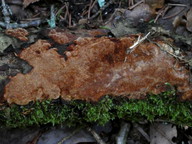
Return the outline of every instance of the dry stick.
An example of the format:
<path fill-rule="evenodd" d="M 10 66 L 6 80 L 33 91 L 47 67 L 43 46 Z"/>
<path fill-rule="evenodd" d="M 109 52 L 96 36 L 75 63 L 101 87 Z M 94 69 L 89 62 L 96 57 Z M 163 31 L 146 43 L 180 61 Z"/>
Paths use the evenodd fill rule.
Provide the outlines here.
<path fill-rule="evenodd" d="M 116 13 L 119 12 L 123 14 L 123 12 L 124 14 L 126 10 L 122 8 L 116 8 L 112 15 L 110 17 L 108 21 L 104 23 L 106 24 L 105 25 L 109 24 L 113 19 Z"/>
<path fill-rule="evenodd" d="M 91 6 L 90 9 L 92 9 L 94 7 L 98 0 L 95 0 Z"/>
<path fill-rule="evenodd" d="M 186 9 L 184 7 L 183 9 L 172 15 L 161 18 L 164 20 L 174 17 L 179 14 Z"/>
<path fill-rule="evenodd" d="M 150 142 L 150 138 L 148 134 L 140 127 L 138 126 L 140 125 L 136 124 L 134 126 L 145 138 L 148 142 Z"/>
<path fill-rule="evenodd" d="M 134 5 L 128 8 L 130 10 L 136 7 L 145 1 L 143 0 L 142 0 L 138 2 Z"/>
<path fill-rule="evenodd" d="M 10 28 L 10 18 L 9 14 L 10 16 L 10 11 L 8 10 L 8 6 L 6 4 L 4 0 L 2 0 L 1 4 L 2 2 L 1 7 L 2 5 L 2 12 L 4 16 L 5 25 L 6 29 Z"/>
<path fill-rule="evenodd" d="M 91 20 L 98 16 L 98 15 L 110 5 L 115 2 L 113 1 L 115 0 L 110 0 L 107 4 L 100 8 L 101 9 L 97 12 L 92 16 L 91 16 L 89 20 Z"/>
<path fill-rule="evenodd" d="M 68 11 L 69 3 L 67 2 L 65 3 L 66 7 L 65 17 L 63 18 L 67 19 L 67 17 L 69 14 L 69 9 Z"/>
<path fill-rule="evenodd" d="M 61 11 L 67 6 L 65 5 L 63 6 L 56 12 L 55 16 L 57 16 L 59 13 Z"/>
<path fill-rule="evenodd" d="M 164 17 L 167 11 L 169 10 L 170 6 L 168 4 L 167 8 L 166 6 L 164 11 L 163 9 L 162 17 Z"/>
<path fill-rule="evenodd" d="M 155 24 L 161 15 L 163 18 L 165 14 L 170 7 L 171 6 L 168 6 L 164 7 L 160 10 L 159 11 L 154 21 Z"/>
<path fill-rule="evenodd" d="M 91 7 L 93 0 L 91 0 L 90 5 L 89 3 L 88 15 L 88 20 L 90 18 L 91 8 Z"/>
<path fill-rule="evenodd" d="M 116 144 L 126 144 L 128 134 L 130 130 L 130 124 L 128 123 L 122 122 L 121 127 L 121 128 L 116 139 Z"/>
<path fill-rule="evenodd" d="M 65 3 L 66 7 L 65 19 L 67 19 L 67 15 L 68 17 L 68 26 L 71 27 L 71 13 L 69 13 L 69 2 L 67 2 Z"/>
<path fill-rule="evenodd" d="M 171 18 L 179 14 L 179 13 L 181 13 L 184 9 L 181 10 L 181 11 L 177 12 L 176 14 L 170 16 L 164 17 L 165 13 L 168 11 L 169 8 L 172 6 L 187 7 L 187 5 L 183 5 L 183 4 L 168 4 L 165 8 L 162 8 L 162 10 L 158 14 L 156 17 L 154 21 L 155 24 L 160 16 L 162 16 L 163 18 L 162 19 L 168 19 L 168 18 Z M 164 10 L 163 10 L 164 9 Z"/>
<path fill-rule="evenodd" d="M 137 40 L 132 46 L 128 48 L 126 52 L 127 54 L 130 53 L 140 44 L 146 39 L 148 39 L 146 38 L 150 35 L 150 31 L 149 33 L 147 33 L 144 37 L 140 39 L 140 35 Z"/>
<path fill-rule="evenodd" d="M 91 132 L 91 133 L 97 142 L 99 144 L 106 144 L 96 132 L 90 128 L 87 128 L 88 131 Z"/>
<path fill-rule="evenodd" d="M 88 19 L 90 19 L 90 16 L 91 10 L 94 6 L 98 0 L 95 0 L 92 5 L 90 5 L 88 12 Z M 87 13 L 86 11 L 85 15 Z"/>
<path fill-rule="evenodd" d="M 187 7 L 187 5 L 183 4 L 170 4 L 170 3 L 167 5 L 172 6 L 176 6 L 183 7 Z"/>
<path fill-rule="evenodd" d="M 6 1 L 2 0 L 2 5 L 1 5 L 3 9 L 2 12 L 3 13 L 5 22 L 0 22 L 0 27 L 6 28 L 7 29 L 12 28 L 16 28 L 20 27 L 21 28 L 25 28 L 31 26 L 37 26 L 39 25 L 44 21 L 40 20 L 35 20 L 30 22 L 18 24 L 19 23 L 10 23 L 10 19 L 9 14 L 10 16 L 11 12 L 8 7 L 5 3 L 5 2 Z"/>
<path fill-rule="evenodd" d="M 57 144 L 63 144 L 63 142 L 64 142 L 73 136 L 77 133 L 83 128 L 81 127 L 79 128 L 78 128 L 75 130 L 69 135 L 61 139 Z"/>
<path fill-rule="evenodd" d="M 72 25 L 72 17 L 70 12 L 69 17 L 69 27 L 73 26 Z"/>
<path fill-rule="evenodd" d="M 9 28 L 18 28 L 19 27 L 20 28 L 24 28 L 32 26 L 37 26 L 44 22 L 45 21 L 39 20 L 35 20 L 27 23 L 20 24 L 16 23 L 11 23 L 9 24 Z M 3 22 L 0 22 L 0 27 L 7 28 L 7 24 Z"/>
<path fill-rule="evenodd" d="M 134 1 L 132 0 L 128 0 L 128 7 L 130 7 L 134 5 Z"/>

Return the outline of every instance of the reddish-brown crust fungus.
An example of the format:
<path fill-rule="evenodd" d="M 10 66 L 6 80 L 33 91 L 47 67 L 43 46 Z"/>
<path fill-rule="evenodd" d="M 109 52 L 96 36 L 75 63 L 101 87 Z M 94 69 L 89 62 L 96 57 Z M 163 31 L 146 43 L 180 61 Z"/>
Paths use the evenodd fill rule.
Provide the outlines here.
<path fill-rule="evenodd" d="M 61 55 L 59 55 L 55 49 L 49 49 L 51 45 L 47 41 L 41 40 L 37 41 L 37 42 L 21 52 L 20 58 L 25 60 L 34 68 L 27 74 L 18 74 L 11 78 L 10 82 L 6 85 L 4 97 L 8 103 L 14 103 L 24 105 L 32 101 L 46 99 L 57 99 L 59 96 L 66 100 L 78 99 L 92 101 L 96 101 L 104 95 L 120 96 L 125 96 L 129 98 L 135 98 L 139 99 L 144 97 L 148 93 L 153 93 L 157 94 L 166 90 L 165 83 L 169 83 L 177 88 L 178 92 L 182 93 L 182 99 L 191 99 L 191 88 L 189 85 L 189 71 L 179 64 L 179 63 L 175 58 L 163 51 L 157 46 L 149 42 L 145 42 L 139 45 L 135 50 L 128 54 L 126 54 L 126 49 L 132 45 L 136 39 L 132 37 L 127 37 L 119 39 L 103 37 L 99 38 L 80 38 L 76 40 L 74 45 L 71 45 L 66 53 L 68 57 L 66 61 L 64 59 Z"/>
<path fill-rule="evenodd" d="M 27 35 L 28 36 L 29 35 L 28 31 L 22 28 L 19 28 L 15 29 L 7 29 L 5 32 L 7 35 L 12 36 L 19 39 L 19 40 L 24 41 L 28 41 Z"/>
<path fill-rule="evenodd" d="M 56 29 L 52 29 L 48 34 L 48 36 L 56 42 L 56 43 L 61 44 L 65 44 L 70 42 L 76 39 L 78 37 L 76 36 L 75 35 L 65 31 L 57 31 Z"/>
<path fill-rule="evenodd" d="M 66 44 L 77 39 L 79 37 L 93 37 L 98 36 L 107 35 L 107 32 L 109 31 L 102 29 L 88 30 L 84 30 L 82 29 L 74 31 L 73 33 L 66 30 L 60 29 L 53 29 L 49 31 L 48 36 L 55 42 L 59 44 Z"/>

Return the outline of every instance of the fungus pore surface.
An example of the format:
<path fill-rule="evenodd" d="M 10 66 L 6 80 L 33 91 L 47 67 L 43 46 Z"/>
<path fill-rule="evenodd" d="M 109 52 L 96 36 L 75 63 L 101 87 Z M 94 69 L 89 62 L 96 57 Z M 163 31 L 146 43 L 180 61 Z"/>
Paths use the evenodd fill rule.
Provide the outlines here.
<path fill-rule="evenodd" d="M 118 39 L 114 38 L 100 37 L 102 38 L 79 38 L 71 45 L 70 45 L 65 53 L 67 57 L 66 60 L 59 54 L 55 48 L 50 48 L 51 46 L 49 42 L 44 40 L 39 40 L 34 44 L 22 51 L 19 56 L 22 59 L 27 61 L 33 68 L 29 73 L 25 74 L 20 73 L 15 76 L 10 78 L 10 82 L 5 87 L 4 99 L 10 104 L 15 103 L 21 105 L 27 104 L 31 101 L 50 99 L 56 99 L 60 97 L 65 100 L 72 100 L 77 99 L 91 101 L 98 101 L 103 95 L 122 96 L 138 99 L 145 98 L 147 93 L 152 93 L 157 94 L 167 90 L 165 83 L 169 83 L 177 88 L 178 93 L 181 93 L 181 99 L 191 99 L 191 88 L 189 84 L 189 71 L 183 66 L 175 58 L 163 51 L 156 45 L 148 42 L 144 42 L 137 47 L 130 53 L 126 54 L 126 49 L 133 45 L 133 44 L 136 39 L 133 37 L 126 37 Z M 161 40 L 157 43 L 162 44 Z"/>

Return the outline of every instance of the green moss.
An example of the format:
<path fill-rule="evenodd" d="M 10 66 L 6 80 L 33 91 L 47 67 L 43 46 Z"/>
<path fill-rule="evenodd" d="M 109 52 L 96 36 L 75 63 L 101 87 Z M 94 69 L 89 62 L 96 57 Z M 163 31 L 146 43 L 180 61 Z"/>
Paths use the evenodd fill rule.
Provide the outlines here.
<path fill-rule="evenodd" d="M 125 98 L 119 97 L 113 98 L 106 96 L 97 103 L 93 103 L 81 101 L 75 101 L 65 102 L 61 100 L 53 101 L 47 101 L 32 103 L 28 105 L 24 106 L 13 105 L 0 108 L 0 120 L 1 126 L 12 127 L 25 127 L 34 125 L 38 125 L 53 124 L 51 125 L 60 124 L 66 124 L 72 126 L 86 124 L 97 123 L 102 125 L 111 120 L 117 119 L 121 119 L 133 121 L 140 121 L 147 120 L 151 122 L 155 120 L 159 119 L 176 124 L 192 126 L 192 104 L 189 102 L 182 102 L 177 100 L 175 95 L 175 91 L 174 90 L 166 92 L 159 95 L 149 95 L 148 99 L 140 100 L 129 100 Z"/>

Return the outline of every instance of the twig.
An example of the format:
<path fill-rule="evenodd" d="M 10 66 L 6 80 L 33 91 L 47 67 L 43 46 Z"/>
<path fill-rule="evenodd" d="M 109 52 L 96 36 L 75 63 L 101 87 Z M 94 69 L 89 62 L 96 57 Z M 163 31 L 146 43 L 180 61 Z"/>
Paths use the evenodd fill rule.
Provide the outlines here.
<path fill-rule="evenodd" d="M 128 7 L 130 7 L 134 5 L 134 1 L 132 0 L 128 0 Z"/>
<path fill-rule="evenodd" d="M 92 1 L 94 0 L 91 0 L 89 5 L 88 14 L 88 20 L 90 17 L 91 9 Z"/>
<path fill-rule="evenodd" d="M 150 35 L 150 31 L 149 33 L 147 33 L 144 37 L 140 39 L 140 35 L 137 40 L 132 46 L 128 48 L 126 52 L 127 54 L 130 53 L 140 44 L 146 39 L 148 39 L 146 38 Z"/>
<path fill-rule="evenodd" d="M 130 124 L 128 123 L 122 122 L 121 127 L 121 128 L 116 139 L 116 144 L 126 144 L 128 134 L 130 130 Z"/>
<path fill-rule="evenodd" d="M 163 18 L 165 14 L 170 7 L 171 6 L 165 6 L 160 10 L 159 10 L 157 15 L 154 21 L 155 24 L 161 15 Z"/>
<path fill-rule="evenodd" d="M 68 24 L 69 22 L 69 27 L 73 26 L 72 25 L 72 17 L 70 12 L 69 17 L 69 18 L 68 22 L 69 20 Z"/>
<path fill-rule="evenodd" d="M 95 0 L 92 5 L 90 5 L 88 12 L 88 19 L 90 19 L 90 16 L 91 10 L 94 6 L 96 4 L 97 0 Z"/>
<path fill-rule="evenodd" d="M 38 141 L 41 136 L 42 136 L 43 132 L 41 131 L 40 130 L 37 134 L 37 136 L 36 134 L 32 140 L 27 142 L 26 144 L 37 144 Z"/>
<path fill-rule="evenodd" d="M 109 24 L 109 22 L 111 22 L 114 18 L 117 12 L 121 13 L 121 14 L 125 13 L 126 10 L 122 8 L 116 8 L 112 15 L 110 17 L 108 21 L 104 23 L 106 24 L 105 25 Z"/>
<path fill-rule="evenodd" d="M 170 3 L 167 5 L 172 6 L 176 6 L 183 7 L 187 7 L 187 5 L 183 4 L 170 4 Z"/>
<path fill-rule="evenodd" d="M 114 0 L 110 0 L 109 2 L 102 7 L 101 7 L 99 11 L 97 12 L 92 16 L 91 16 L 89 20 L 91 20 L 98 16 L 98 15 L 110 5 L 114 2 Z"/>
<path fill-rule="evenodd" d="M 69 2 L 65 2 L 66 8 L 66 10 L 64 18 L 66 21 L 68 14 L 69 16 Z"/>
<path fill-rule="evenodd" d="M 88 131 L 91 132 L 91 133 L 97 142 L 99 144 L 106 144 L 96 132 L 90 128 L 87 128 Z"/>
<path fill-rule="evenodd" d="M 81 127 L 79 128 L 78 128 L 75 130 L 69 135 L 61 139 L 57 144 L 63 144 L 63 142 L 64 142 L 73 136 L 77 133 L 83 128 Z"/>
<path fill-rule="evenodd" d="M 2 5 L 1 3 L 2 11 L 2 12 L 4 16 L 5 25 L 6 29 L 9 29 L 10 27 L 10 19 L 11 9 L 10 11 L 4 0 L 2 0 Z"/>
<path fill-rule="evenodd" d="M 67 5 L 63 5 L 56 13 L 55 15 L 57 16 L 59 13 L 60 15 L 60 13 L 66 6 Z"/>
<path fill-rule="evenodd" d="M 139 126 L 138 124 L 134 124 L 134 126 L 145 138 L 148 142 L 150 142 L 150 138 L 148 134 L 140 127 Z"/>
<path fill-rule="evenodd" d="M 161 18 L 164 20 L 167 19 L 174 17 L 179 14 L 183 11 L 185 10 L 185 6 L 183 9 L 179 11 L 172 15 Z"/>
<path fill-rule="evenodd" d="M 138 2 L 134 5 L 133 5 L 127 9 L 131 10 L 139 5 L 145 1 L 143 0 L 142 0 Z"/>
<path fill-rule="evenodd" d="M 10 16 L 12 13 L 8 6 L 6 4 L 4 0 L 1 0 L 2 4 L 1 3 L 2 8 L 2 12 L 4 16 L 4 22 L 1 22 L 0 20 L 0 27 L 2 27 L 8 29 L 12 28 L 16 28 L 21 27 L 19 28 L 24 28 L 32 26 L 37 26 L 41 24 L 42 22 L 42 20 L 35 20 L 30 22 L 18 24 L 19 23 L 10 23 Z"/>
<path fill-rule="evenodd" d="M 19 28 L 24 28 L 32 26 L 37 26 L 41 24 L 42 22 L 42 20 L 36 20 L 26 23 L 19 24 L 17 23 L 10 23 L 8 28 L 16 28 L 21 27 Z M 4 22 L 0 22 L 0 27 L 7 28 L 7 24 Z"/>
<path fill-rule="evenodd" d="M 183 7 L 187 7 L 187 5 L 181 4 L 167 4 L 167 6 L 162 8 L 158 13 L 154 21 L 154 23 L 156 23 L 159 17 L 162 16 L 162 19 L 166 19 L 171 18 L 177 15 L 183 11 L 185 9 L 183 9 L 180 11 L 170 16 L 164 17 L 165 13 L 167 12 L 170 7 L 174 6 Z"/>

